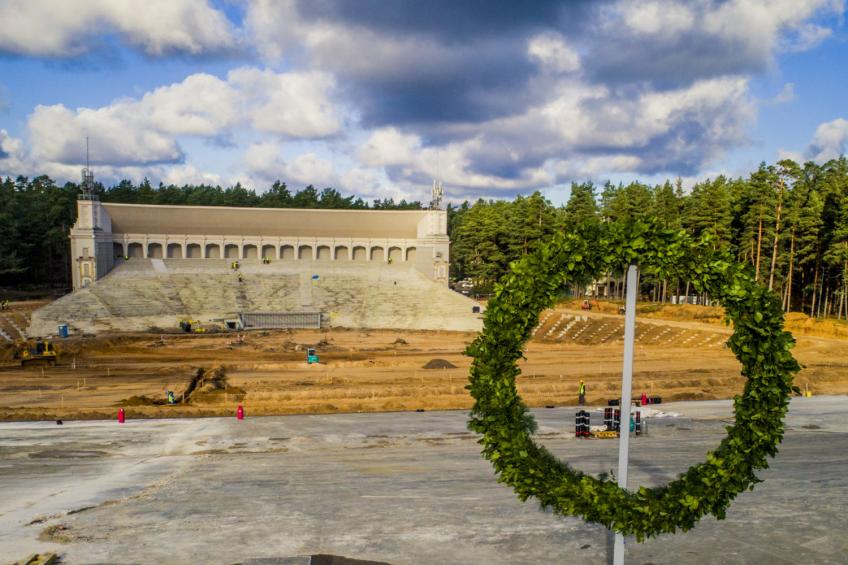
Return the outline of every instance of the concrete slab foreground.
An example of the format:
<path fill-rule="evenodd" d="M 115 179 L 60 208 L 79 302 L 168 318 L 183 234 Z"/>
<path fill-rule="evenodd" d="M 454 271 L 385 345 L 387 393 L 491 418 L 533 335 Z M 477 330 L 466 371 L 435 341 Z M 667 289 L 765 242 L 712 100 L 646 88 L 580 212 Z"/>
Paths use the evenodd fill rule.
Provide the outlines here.
<path fill-rule="evenodd" d="M 480 458 L 475 436 L 466 430 L 466 412 L 434 412 L 257 418 L 133 421 L 121 426 L 114 422 L 18 423 L 0 425 L 0 555 L 13 560 L 34 552 L 61 551 L 67 563 L 302 563 L 319 554 L 390 563 L 605 563 L 608 534 L 604 528 L 540 511 L 535 502 L 520 503 L 511 490 L 496 482 L 489 464 Z M 627 545 L 629 563 L 845 563 L 848 547 L 844 518 L 848 503 L 848 407 L 846 396 L 793 400 L 782 450 L 755 490 L 738 496 L 725 521 L 706 519 L 690 532 Z M 649 436 L 632 442 L 631 487 L 664 483 L 702 458 L 721 438 L 732 411 L 728 402 L 668 404 L 661 407 L 680 416 L 653 420 Z M 537 410 L 538 440 L 583 471 L 597 473 L 616 468 L 616 441 L 573 439 L 574 409 Z"/>

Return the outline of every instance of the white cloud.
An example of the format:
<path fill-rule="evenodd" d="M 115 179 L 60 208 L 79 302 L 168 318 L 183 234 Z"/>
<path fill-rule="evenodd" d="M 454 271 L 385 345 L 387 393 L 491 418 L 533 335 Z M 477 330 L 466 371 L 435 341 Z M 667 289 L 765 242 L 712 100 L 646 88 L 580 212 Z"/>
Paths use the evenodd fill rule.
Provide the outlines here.
<path fill-rule="evenodd" d="M 148 54 L 157 56 L 172 52 L 200 53 L 231 48 L 235 45 L 232 27 L 224 14 L 210 6 L 206 0 L 6 0 L 0 6 L 0 21 L 4 22 L 3 32 L 0 36 L 0 50 L 29 55 L 62 57 L 77 55 L 88 50 L 88 43 L 101 34 L 113 32 L 129 44 L 139 47 Z"/>
<path fill-rule="evenodd" d="M 314 72 L 296 72 L 276 73 L 272 71 L 246 67 L 231 71 L 228 76 L 228 81 L 241 92 L 246 104 L 246 112 L 254 129 L 288 136 L 313 138 L 330 136 L 340 132 L 341 123 L 330 97 L 334 84 L 333 78 L 328 73 Z"/>
<path fill-rule="evenodd" d="M 151 127 L 163 132 L 178 134 L 213 136 L 236 123 L 239 118 L 240 93 L 230 84 L 212 75 L 200 73 L 189 76 L 181 82 L 158 88 L 144 95 L 139 102 L 127 101 L 126 112 L 142 114 Z"/>
<path fill-rule="evenodd" d="M 638 169 L 642 163 L 638 157 L 631 155 L 605 155 L 594 157 L 586 157 L 582 156 L 568 159 L 554 159 L 549 162 L 548 166 L 558 179 L 591 179 L 596 178 L 600 175 L 608 175 L 612 173 L 630 172 Z"/>
<path fill-rule="evenodd" d="M 837 158 L 844 154 L 848 145 L 848 120 L 842 118 L 838 118 L 828 122 L 820 124 L 817 128 L 812 141 L 810 145 L 805 152 L 808 158 L 819 162 L 823 162 Z"/>
<path fill-rule="evenodd" d="M 262 55 L 269 60 L 279 60 L 302 39 L 307 30 L 298 13 L 294 0 L 253 0 L 248 3 L 245 18 L 245 27 Z"/>
<path fill-rule="evenodd" d="M 245 152 L 242 158 L 243 163 L 250 175 L 265 181 L 285 180 L 284 173 L 286 164 L 282 154 L 282 147 L 277 141 L 266 141 L 251 144 Z"/>
<path fill-rule="evenodd" d="M 807 23 L 797 27 L 796 33 L 788 38 L 783 43 L 782 50 L 792 52 L 800 52 L 807 51 L 815 47 L 832 35 L 832 29 L 815 24 Z"/>
<path fill-rule="evenodd" d="M 41 160 L 77 165 L 83 161 L 85 137 L 90 137 L 93 161 L 97 163 L 118 166 L 147 165 L 164 162 L 180 162 L 185 158 L 177 137 L 189 135 L 211 138 L 229 135 L 236 126 L 245 122 L 256 130 L 300 138 L 324 137 L 339 132 L 342 126 L 327 92 L 333 82 L 320 73 L 278 73 L 250 68 L 240 68 L 230 72 L 226 81 L 203 73 L 189 76 L 181 82 L 157 88 L 138 99 L 121 99 L 101 108 L 68 109 L 63 105 L 37 106 L 29 117 L 28 128 L 34 154 Z"/>
<path fill-rule="evenodd" d="M 732 0 L 721 4 L 709 5 L 711 9 L 704 14 L 703 28 L 711 34 L 722 39 L 732 40 L 749 52 L 758 53 L 765 59 L 770 58 L 778 46 L 782 33 L 798 34 L 802 39 L 806 34 L 807 40 L 797 44 L 798 49 L 812 47 L 823 38 L 814 25 L 805 22 L 820 10 L 839 12 L 845 9 L 826 0 Z M 814 41 L 816 35 L 821 36 Z"/>
<path fill-rule="evenodd" d="M 776 95 L 770 100 L 768 102 L 772 104 L 783 104 L 788 103 L 794 101 L 797 97 L 795 91 L 795 84 L 791 82 L 785 83 L 780 92 Z"/>
<path fill-rule="evenodd" d="M 174 137 L 150 127 L 149 117 L 136 112 L 137 104 L 133 102 L 120 102 L 111 106 L 97 109 L 83 108 L 73 111 L 61 104 L 50 106 L 37 105 L 27 121 L 34 155 L 38 160 L 72 164 L 85 162 L 85 138 L 90 137 L 93 162 L 105 164 L 126 165 L 139 165 L 163 162 L 177 162 L 183 159 L 183 153 Z"/>
<path fill-rule="evenodd" d="M 359 148 L 358 157 L 360 161 L 369 166 L 379 166 L 400 165 L 412 163 L 421 149 L 421 140 L 417 135 L 404 133 L 393 127 L 374 130 L 368 140 Z"/>
<path fill-rule="evenodd" d="M 14 177 L 24 172 L 24 165 L 26 157 L 23 143 L 20 139 L 12 137 L 5 129 L 0 129 L 0 177 L 10 176 Z"/>
<path fill-rule="evenodd" d="M 577 71 L 580 67 L 580 57 L 577 51 L 569 45 L 560 34 L 546 33 L 532 37 L 528 45 L 528 55 L 539 63 L 542 69 L 557 73 L 565 73 Z"/>
<path fill-rule="evenodd" d="M 481 190 L 523 190 L 552 184 L 563 178 L 596 177 L 604 173 L 628 172 L 653 174 L 659 171 L 693 171 L 723 155 L 727 148 L 745 142 L 747 129 L 756 117 L 756 108 L 745 78 L 728 77 L 697 82 L 689 87 L 661 92 L 646 90 L 637 95 L 621 96 L 609 89 L 572 81 L 561 83 L 552 100 L 512 116 L 475 125 L 467 130 L 468 137 L 439 145 L 425 145 L 420 135 L 395 128 L 382 128 L 374 131 L 360 146 L 356 155 L 360 162 L 371 167 L 383 167 L 391 180 L 403 186 L 422 185 L 435 178 L 466 194 Z"/>
<path fill-rule="evenodd" d="M 221 175 L 213 173 L 204 172 L 189 164 L 183 164 L 161 168 L 156 176 L 165 184 L 178 186 L 202 184 L 213 185 L 219 185 L 223 182 Z"/>
<path fill-rule="evenodd" d="M 796 162 L 797 163 L 801 163 L 805 162 L 804 155 L 800 152 L 788 150 L 782 148 L 778 149 L 777 156 L 777 161 L 788 159 Z"/>
<path fill-rule="evenodd" d="M 339 179 L 335 172 L 333 163 L 311 152 L 300 154 L 290 161 L 286 161 L 283 156 L 283 147 L 277 141 L 264 141 L 251 144 L 244 153 L 242 162 L 247 171 L 246 175 L 257 185 L 266 185 L 276 180 L 281 180 L 292 185 L 314 185 L 319 188 L 336 185 Z"/>
<path fill-rule="evenodd" d="M 695 22 L 694 14 L 686 5 L 669 1 L 651 1 L 647 2 L 631 0 L 625 0 L 612 8 L 617 11 L 627 26 L 634 31 L 643 34 L 655 34 L 659 33 L 672 35 L 676 35 L 691 28 Z"/>
<path fill-rule="evenodd" d="M 285 178 L 297 183 L 304 184 L 312 184 L 319 188 L 330 186 L 337 184 L 338 179 L 335 173 L 333 164 L 328 160 L 322 158 L 313 153 L 300 154 L 285 166 Z"/>

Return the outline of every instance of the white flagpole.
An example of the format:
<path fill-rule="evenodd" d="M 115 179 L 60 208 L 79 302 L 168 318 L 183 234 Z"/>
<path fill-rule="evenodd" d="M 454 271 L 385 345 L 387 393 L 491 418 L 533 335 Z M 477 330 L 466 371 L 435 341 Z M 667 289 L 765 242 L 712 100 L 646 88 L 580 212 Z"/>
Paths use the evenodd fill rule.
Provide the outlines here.
<path fill-rule="evenodd" d="M 620 406 L 620 426 L 618 472 L 617 478 L 618 486 L 627 489 L 628 458 L 630 429 L 630 410 L 632 394 L 632 379 L 635 333 L 635 322 L 638 270 L 635 265 L 629 265 L 627 272 L 624 335 L 623 373 L 622 378 L 622 388 Z M 616 532 L 614 543 L 614 552 L 613 565 L 624 565 L 624 538 L 622 534 Z"/>

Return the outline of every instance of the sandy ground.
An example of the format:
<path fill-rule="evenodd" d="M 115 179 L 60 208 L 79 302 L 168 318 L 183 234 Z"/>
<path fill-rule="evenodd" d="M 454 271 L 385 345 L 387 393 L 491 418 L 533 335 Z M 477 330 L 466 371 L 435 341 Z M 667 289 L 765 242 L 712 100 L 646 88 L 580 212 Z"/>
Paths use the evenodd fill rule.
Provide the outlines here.
<path fill-rule="evenodd" d="M 322 553 L 397 564 L 606 563 L 608 535 L 602 527 L 542 512 L 532 500 L 522 504 L 510 489 L 496 482 L 490 464 L 481 458 L 475 435 L 467 432 L 465 411 L 413 413 L 306 415 L 271 417 L 133 420 L 123 425 L 110 421 L 0 423 L 0 562 L 47 550 L 62 553 L 65 564 L 310 564 L 307 556 Z M 641 544 L 628 541 L 627 563 L 772 564 L 842 564 L 848 548 L 843 516 L 848 504 L 848 397 L 794 398 L 787 419 L 787 431 L 779 453 L 754 490 L 740 495 L 731 505 L 726 520 L 704 519 L 691 532 L 660 536 Z M 730 401 L 668 403 L 663 408 L 679 416 L 652 419 L 648 435 L 631 440 L 630 488 L 666 483 L 717 445 L 731 416 Z M 581 470 L 596 474 L 616 467 L 617 441 L 573 438 L 574 408 L 535 409 L 539 428 L 535 439 Z M 603 415 L 593 408 L 593 421 Z"/>
<path fill-rule="evenodd" d="M 472 403 L 465 388 L 470 360 L 462 354 L 473 334 L 443 332 L 329 330 L 249 332 L 241 345 L 233 334 L 137 334 L 56 340 L 61 353 L 59 366 L 20 368 L 13 359 L 11 346 L 0 351 L 0 420 L 114 419 L 119 407 L 124 407 L 129 418 L 232 415 L 240 403 L 252 415 L 454 409 L 467 409 Z M 723 343 L 730 331 L 721 325 L 688 321 L 645 320 L 639 327 L 635 358 L 634 397 L 644 391 L 668 401 L 730 398 L 742 390 L 738 363 Z M 575 405 L 577 382 L 582 378 L 587 382 L 589 402 L 602 403 L 619 395 L 622 341 L 616 339 L 594 344 L 591 339 L 557 341 L 558 316 L 586 314 L 561 310 L 546 317 L 527 349 L 518 388 L 530 407 Z M 808 386 L 815 394 L 848 394 L 848 340 L 801 336 L 794 354 L 805 367 L 795 380 L 800 387 Z M 164 401 L 167 389 L 174 391 L 180 400 L 200 368 L 207 370 L 223 366 L 227 379 L 223 388 L 196 395 L 176 405 L 153 405 Z M 621 316 L 594 312 L 588 315 L 597 327 L 615 330 Z M 316 365 L 305 364 L 305 348 L 317 346 L 322 362 Z M 453 368 L 423 369 L 433 359 L 447 361 Z"/>

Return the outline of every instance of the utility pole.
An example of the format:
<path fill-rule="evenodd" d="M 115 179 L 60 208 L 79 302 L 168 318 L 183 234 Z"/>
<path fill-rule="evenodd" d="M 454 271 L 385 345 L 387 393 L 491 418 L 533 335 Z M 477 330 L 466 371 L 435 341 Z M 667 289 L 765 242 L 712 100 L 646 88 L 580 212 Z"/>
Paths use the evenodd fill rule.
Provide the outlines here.
<path fill-rule="evenodd" d="M 635 328 L 636 302 L 638 281 L 638 268 L 634 265 L 630 265 L 627 270 L 624 334 L 624 344 L 622 386 L 620 406 L 620 423 L 618 472 L 617 476 L 618 486 L 623 489 L 627 489 L 630 427 L 630 410 L 632 394 L 632 381 Z M 615 532 L 613 565 L 624 565 L 624 537 L 621 533 Z"/>

